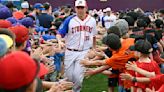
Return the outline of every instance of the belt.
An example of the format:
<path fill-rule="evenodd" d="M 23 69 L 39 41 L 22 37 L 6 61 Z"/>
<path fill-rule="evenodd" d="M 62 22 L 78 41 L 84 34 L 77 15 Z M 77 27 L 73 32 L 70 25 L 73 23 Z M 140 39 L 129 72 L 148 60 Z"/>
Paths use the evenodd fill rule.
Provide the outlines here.
<path fill-rule="evenodd" d="M 67 48 L 69 51 L 73 51 L 80 52 L 84 50 L 80 50 Z"/>

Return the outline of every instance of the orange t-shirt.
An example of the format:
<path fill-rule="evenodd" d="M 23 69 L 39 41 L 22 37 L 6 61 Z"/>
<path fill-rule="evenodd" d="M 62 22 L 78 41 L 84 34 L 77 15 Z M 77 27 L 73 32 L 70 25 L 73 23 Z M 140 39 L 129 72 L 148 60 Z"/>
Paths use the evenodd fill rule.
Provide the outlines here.
<path fill-rule="evenodd" d="M 111 58 L 106 59 L 106 64 L 110 66 L 114 69 L 120 69 L 118 70 L 125 68 L 125 65 L 130 58 L 134 58 L 134 53 L 132 52 L 127 52 L 127 51 L 131 45 L 134 45 L 134 39 L 132 38 L 126 38 L 128 39 L 123 39 L 122 44 L 122 46 L 119 51 L 113 51 L 112 54 L 113 54 Z"/>
<path fill-rule="evenodd" d="M 119 51 L 113 51 L 112 54 L 113 54 L 111 58 L 106 59 L 106 64 L 110 66 L 114 69 L 118 69 L 120 72 L 124 72 L 126 71 L 125 66 L 125 65 L 128 61 L 130 59 L 135 57 L 134 54 L 134 52 L 128 50 L 130 46 L 134 45 L 134 39 L 132 38 L 126 38 L 128 39 L 123 39 L 122 44 L 121 42 L 122 46 Z M 131 82 L 127 81 L 121 81 L 121 79 L 119 84 L 123 85 L 125 88 L 129 88 L 131 86 Z"/>

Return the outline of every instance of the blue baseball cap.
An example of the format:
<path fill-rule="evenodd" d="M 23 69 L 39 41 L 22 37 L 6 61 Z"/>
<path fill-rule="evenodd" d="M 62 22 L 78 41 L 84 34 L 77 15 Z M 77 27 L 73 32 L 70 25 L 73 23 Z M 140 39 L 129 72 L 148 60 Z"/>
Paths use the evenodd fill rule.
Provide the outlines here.
<path fill-rule="evenodd" d="M 17 19 L 13 17 L 10 17 L 5 20 L 12 22 L 10 23 L 15 24 L 19 21 Z"/>
<path fill-rule="evenodd" d="M 37 25 L 35 29 L 37 33 L 38 32 L 43 32 L 48 31 L 48 28 L 45 28 L 41 26 L 38 27 Z"/>
<path fill-rule="evenodd" d="M 5 19 L 11 17 L 12 17 L 12 13 L 9 8 L 8 8 L 5 6 L 1 7 L 0 8 L 0 19 Z"/>
<path fill-rule="evenodd" d="M 33 19 L 29 17 L 24 17 L 26 18 L 21 19 L 19 22 L 23 25 L 28 28 L 30 27 L 34 27 L 34 20 Z"/>
<path fill-rule="evenodd" d="M 36 3 L 34 6 L 35 9 L 44 10 L 45 10 L 44 6 L 40 3 Z"/>

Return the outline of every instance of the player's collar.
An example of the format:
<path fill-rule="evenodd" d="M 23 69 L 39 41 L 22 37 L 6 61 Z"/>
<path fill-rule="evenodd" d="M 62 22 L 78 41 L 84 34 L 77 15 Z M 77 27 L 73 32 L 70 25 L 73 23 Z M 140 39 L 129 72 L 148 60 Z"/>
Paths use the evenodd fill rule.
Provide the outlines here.
<path fill-rule="evenodd" d="M 85 14 L 87 15 L 83 18 L 85 19 L 82 19 L 78 18 L 82 21 L 84 21 L 88 16 L 88 14 Z"/>

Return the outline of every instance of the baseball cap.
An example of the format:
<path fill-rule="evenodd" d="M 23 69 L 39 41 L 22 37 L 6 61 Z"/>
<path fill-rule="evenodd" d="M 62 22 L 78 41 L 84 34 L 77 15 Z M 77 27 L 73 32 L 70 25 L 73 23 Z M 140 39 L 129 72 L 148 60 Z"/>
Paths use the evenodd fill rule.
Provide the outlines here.
<path fill-rule="evenodd" d="M 19 11 L 13 13 L 13 17 L 17 19 L 18 20 L 23 18 L 24 17 L 24 13 Z"/>
<path fill-rule="evenodd" d="M 103 12 L 106 12 L 106 9 L 103 9 Z"/>
<path fill-rule="evenodd" d="M 29 31 L 25 26 L 21 25 L 15 25 L 17 26 L 10 27 L 9 30 L 11 30 L 16 36 L 16 40 L 15 38 L 16 43 L 24 43 L 27 39 L 28 41 L 29 34 L 28 36 L 29 32 Z"/>
<path fill-rule="evenodd" d="M 40 3 L 36 3 L 34 6 L 35 9 L 44 10 L 44 6 Z"/>
<path fill-rule="evenodd" d="M 10 23 L 14 24 L 18 22 L 16 18 L 12 17 L 10 17 L 5 20 L 12 22 Z"/>
<path fill-rule="evenodd" d="M 21 3 L 21 8 L 29 8 L 29 4 L 26 0 L 25 2 Z"/>
<path fill-rule="evenodd" d="M 32 59 L 27 53 L 20 51 L 15 51 L 17 52 L 13 52 L 9 54 L 8 54 L 0 60 L 0 75 L 4 75 L 2 76 L 0 76 L 0 88 L 4 89 L 11 90 L 17 89 L 22 87 L 28 85 L 33 82 L 33 81 L 37 75 L 39 71 L 39 64 Z"/>
<path fill-rule="evenodd" d="M 109 11 L 111 11 L 111 8 L 109 6 L 107 9 L 106 7 L 106 12 Z"/>
<path fill-rule="evenodd" d="M 148 54 L 152 52 L 152 50 L 153 50 L 150 42 L 146 40 L 140 40 L 136 41 L 136 43 L 132 46 L 130 46 L 130 50 L 135 51 L 136 51 L 140 52 L 144 54 Z"/>
<path fill-rule="evenodd" d="M 111 33 L 109 34 L 107 34 L 103 39 L 103 43 L 107 45 L 109 47 L 114 50 L 118 50 L 121 46 L 121 42 L 119 36 L 115 35 L 117 34 Z"/>
<path fill-rule="evenodd" d="M 7 51 L 7 45 L 4 39 L 2 38 L 0 38 L 0 48 L 1 46 L 0 51 L 0 57 L 4 55 L 5 55 L 5 54 Z"/>
<path fill-rule="evenodd" d="M 5 6 L 1 7 L 0 8 L 0 19 L 5 19 L 9 17 L 12 17 L 12 13 L 9 8 L 8 8 Z"/>
<path fill-rule="evenodd" d="M 122 35 L 124 35 L 128 32 L 129 28 L 128 22 L 124 19 L 118 19 L 120 20 L 116 20 L 115 25 L 116 26 L 118 27 Z"/>
<path fill-rule="evenodd" d="M 0 31 L 0 36 L 1 34 L 6 35 L 12 38 L 13 42 L 15 41 L 15 34 L 9 30 L 7 29 L 1 28 Z"/>
<path fill-rule="evenodd" d="M 7 48 L 10 48 L 14 43 L 11 37 L 7 35 L 3 34 L 0 34 L 0 38 L 2 39 L 6 42 Z"/>
<path fill-rule="evenodd" d="M 34 27 L 34 20 L 33 19 L 29 17 L 24 17 L 26 18 L 21 19 L 19 22 L 23 25 L 28 28 L 30 27 Z"/>
<path fill-rule="evenodd" d="M 75 7 L 80 6 L 85 6 L 83 7 L 87 6 L 87 4 L 86 0 L 76 0 L 75 3 Z"/>
<path fill-rule="evenodd" d="M 11 22 L 10 22 L 6 20 L 0 20 L 0 28 L 7 28 L 12 26 Z"/>

